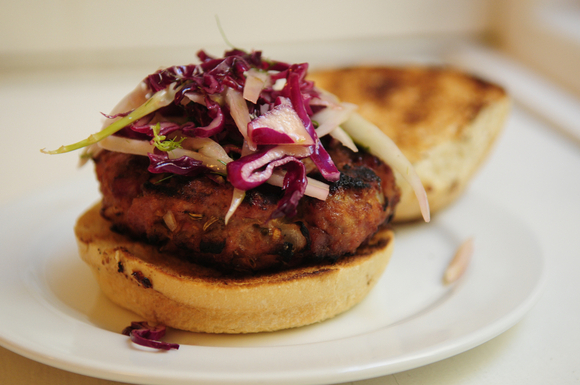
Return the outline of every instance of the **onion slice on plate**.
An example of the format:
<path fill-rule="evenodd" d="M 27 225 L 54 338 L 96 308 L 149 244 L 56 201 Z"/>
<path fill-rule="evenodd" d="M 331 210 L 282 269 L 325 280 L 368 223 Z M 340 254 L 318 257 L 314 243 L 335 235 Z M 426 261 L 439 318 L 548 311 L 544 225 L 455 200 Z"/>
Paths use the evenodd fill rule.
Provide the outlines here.
<path fill-rule="evenodd" d="M 405 180 L 410 184 L 413 189 L 418 200 L 422 215 L 426 223 L 430 221 L 430 210 L 426 192 L 419 177 L 411 164 L 394 142 L 375 125 L 364 118 L 356 112 L 353 112 L 348 120 L 341 125 L 344 130 L 351 136 L 354 141 L 368 148 L 369 152 L 381 159 L 402 175 Z"/>
<path fill-rule="evenodd" d="M 179 349 L 179 344 L 163 342 L 159 340 L 165 335 L 166 330 L 165 326 L 161 325 L 151 326 L 146 322 L 131 322 L 131 325 L 125 328 L 122 332 L 123 335 L 129 336 L 132 342 L 139 345 L 162 350 Z"/>
<path fill-rule="evenodd" d="M 473 238 L 469 238 L 461 244 L 457 250 L 453 258 L 446 269 L 443 278 L 443 283 L 446 285 L 453 283 L 459 279 L 466 271 L 474 251 L 474 245 Z"/>

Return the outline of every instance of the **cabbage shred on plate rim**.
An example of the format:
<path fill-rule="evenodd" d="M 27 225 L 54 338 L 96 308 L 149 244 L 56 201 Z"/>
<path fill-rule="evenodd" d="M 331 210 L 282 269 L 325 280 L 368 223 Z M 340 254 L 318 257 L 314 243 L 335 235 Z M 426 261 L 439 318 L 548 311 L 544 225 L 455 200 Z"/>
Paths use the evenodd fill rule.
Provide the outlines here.
<path fill-rule="evenodd" d="M 203 173 L 217 178 L 224 177 L 234 186 L 232 201 L 225 219 L 227 223 L 243 199 L 246 191 L 267 183 L 281 187 L 285 191 L 271 218 L 295 215 L 298 203 L 304 194 L 324 201 L 330 192 L 328 183 L 339 180 L 340 173 L 320 141 L 319 136 L 330 135 L 352 150 L 357 151 L 353 139 L 398 171 L 413 187 L 418 198 L 425 220 L 429 221 L 429 211 L 425 191 L 411 165 L 392 141 L 375 126 L 358 115 L 353 104 L 342 103 L 335 97 L 315 87 L 313 82 L 306 80 L 308 64 L 292 64 L 264 59 L 259 51 L 247 52 L 233 48 L 221 58 L 215 58 L 202 51 L 197 52 L 200 63 L 162 69 L 148 76 L 107 115 L 103 129 L 84 140 L 44 153 L 55 154 L 85 148 L 85 158 L 95 155 L 103 149 L 149 157 L 149 172 L 193 176 Z M 306 176 L 315 167 L 326 182 L 319 181 Z"/>

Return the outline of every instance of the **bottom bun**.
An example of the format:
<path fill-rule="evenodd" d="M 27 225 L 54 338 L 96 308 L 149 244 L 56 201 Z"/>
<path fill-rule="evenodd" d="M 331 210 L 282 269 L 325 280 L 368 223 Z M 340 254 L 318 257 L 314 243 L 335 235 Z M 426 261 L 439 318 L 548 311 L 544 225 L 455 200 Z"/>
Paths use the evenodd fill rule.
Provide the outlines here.
<path fill-rule="evenodd" d="M 104 294 L 115 303 L 136 313 L 147 321 L 193 332 L 224 333 L 248 333 L 279 330 L 307 325 L 328 319 L 349 309 L 363 299 L 375 284 L 387 265 L 393 250 L 394 234 L 389 228 L 378 232 L 367 246 L 359 248 L 356 255 L 344 257 L 334 264 L 321 264 L 291 269 L 280 272 L 239 277 L 225 275 L 213 269 L 190 263 L 169 255 L 161 253 L 153 246 L 138 242 L 110 230 L 111 224 L 100 215 L 100 203 L 87 211 L 77 221 L 75 232 L 81 257 L 91 268 Z"/>

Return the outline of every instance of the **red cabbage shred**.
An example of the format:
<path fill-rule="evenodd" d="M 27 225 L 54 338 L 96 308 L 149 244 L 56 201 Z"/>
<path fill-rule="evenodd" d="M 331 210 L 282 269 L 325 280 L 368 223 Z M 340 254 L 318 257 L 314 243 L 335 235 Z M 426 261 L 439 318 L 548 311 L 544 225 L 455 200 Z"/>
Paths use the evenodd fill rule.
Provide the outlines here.
<path fill-rule="evenodd" d="M 132 322 L 130 326 L 126 327 L 122 332 L 122 334 L 129 336 L 131 341 L 139 345 L 153 348 L 163 350 L 179 349 L 179 344 L 163 342 L 159 340 L 166 334 L 166 329 L 164 325 L 151 326 L 146 322 Z"/>

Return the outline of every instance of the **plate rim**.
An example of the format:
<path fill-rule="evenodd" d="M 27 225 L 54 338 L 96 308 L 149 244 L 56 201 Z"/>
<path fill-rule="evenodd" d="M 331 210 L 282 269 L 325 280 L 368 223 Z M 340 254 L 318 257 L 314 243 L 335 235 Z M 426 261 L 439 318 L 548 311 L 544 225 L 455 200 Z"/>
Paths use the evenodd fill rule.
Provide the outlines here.
<path fill-rule="evenodd" d="M 517 323 L 536 303 L 546 282 L 546 271 L 545 260 L 537 242 L 538 252 L 535 256 L 539 265 L 535 284 L 520 303 L 513 309 L 494 322 L 489 323 L 474 336 L 469 334 L 436 348 L 437 354 L 433 353 L 434 347 L 402 356 L 395 360 L 382 358 L 358 367 L 333 367 L 334 373 L 328 373 L 329 367 L 316 371 L 311 370 L 307 372 L 293 371 L 264 374 L 256 377 L 255 373 L 228 373 L 203 377 L 185 377 L 164 373 L 140 375 L 122 370 L 111 363 L 91 362 L 62 354 L 49 353 L 13 338 L 7 338 L 0 329 L 0 345 L 18 354 L 38 362 L 64 370 L 93 377 L 132 383 L 160 384 L 169 381 L 173 384 L 186 383 L 193 380 L 205 381 L 209 383 L 294 383 L 340 382 L 353 381 L 385 375 L 414 368 L 447 358 L 473 348 L 499 335 Z M 90 193 L 97 183 L 78 178 L 42 191 L 27 195 L 10 203 L 0 206 L 0 213 L 4 214 L 18 207 L 42 204 L 47 199 L 61 202 L 71 197 L 62 194 L 63 188 L 67 191 L 78 191 L 80 186 Z M 223 349 L 227 349 L 230 353 L 241 348 L 247 353 L 248 349 L 263 352 L 267 350 L 269 354 L 298 350 L 305 345 L 284 346 L 228 347 L 187 346 L 185 350 Z M 329 341 L 315 342 L 308 344 L 309 349 L 318 349 L 334 345 L 338 345 L 379 335 L 385 331 L 379 330 Z M 524 231 L 531 232 L 523 222 L 509 211 L 502 208 L 506 214 L 524 226 Z M 477 192 L 467 191 L 465 197 L 478 196 Z M 89 325 L 85 326 L 116 335 L 115 333 Z M 76 197 L 77 201 L 90 203 L 89 199 Z M 486 200 L 492 204 L 498 206 L 496 202 Z M 454 210 L 455 205 L 448 210 Z"/>

